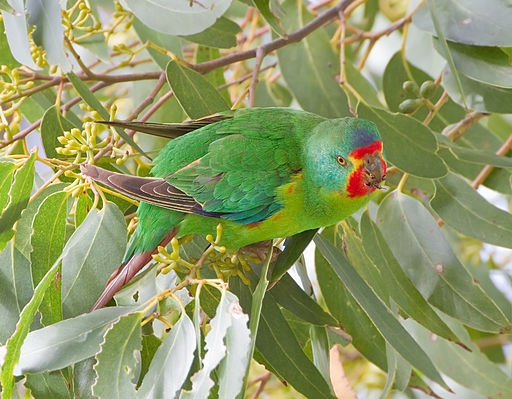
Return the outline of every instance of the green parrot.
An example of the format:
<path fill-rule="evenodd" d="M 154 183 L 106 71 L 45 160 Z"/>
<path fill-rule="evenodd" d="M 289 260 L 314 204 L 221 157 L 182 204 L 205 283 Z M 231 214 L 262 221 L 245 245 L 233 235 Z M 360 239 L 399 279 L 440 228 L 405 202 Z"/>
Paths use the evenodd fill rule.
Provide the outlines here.
<path fill-rule="evenodd" d="M 114 173 L 86 163 L 80 167 L 84 175 L 109 187 L 141 201 L 137 213 L 139 222 L 129 242 L 123 264 L 111 277 L 93 309 L 101 307 L 110 301 L 115 293 L 152 259 L 159 246 L 164 246 L 174 237 L 179 238 L 190 234 L 215 235 L 217 224 L 222 223 L 221 244 L 232 250 L 270 239 L 290 236 L 303 231 L 331 225 L 347 217 L 368 203 L 371 193 L 380 188 L 386 173 L 386 164 L 382 156 L 383 144 L 376 126 L 370 121 L 351 117 L 329 119 L 307 112 L 283 108 L 249 108 L 181 124 L 151 124 L 132 122 L 107 122 L 114 125 L 160 135 L 176 137 L 168 142 L 155 159 L 151 172 L 154 177 L 137 177 Z"/>

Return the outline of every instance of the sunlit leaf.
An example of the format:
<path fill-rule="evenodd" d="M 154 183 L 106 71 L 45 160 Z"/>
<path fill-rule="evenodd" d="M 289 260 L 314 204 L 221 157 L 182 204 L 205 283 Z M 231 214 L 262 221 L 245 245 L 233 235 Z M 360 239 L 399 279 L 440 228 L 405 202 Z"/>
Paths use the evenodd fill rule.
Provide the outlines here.
<path fill-rule="evenodd" d="M 501 246 L 512 248 L 512 215 L 508 212 L 502 210 L 489 203 L 466 182 L 452 173 L 445 177 L 436 181 L 436 192 L 435 196 L 431 201 L 431 205 L 444 221 L 462 233 L 488 243 Z"/>
<path fill-rule="evenodd" d="M 176 35 L 191 35 L 202 31 L 213 24 L 227 9 L 232 2 L 229 0 L 212 0 L 169 2 L 165 0 L 122 0 L 121 2 L 125 7 L 133 12 L 142 22 L 156 30 L 165 33 Z"/>

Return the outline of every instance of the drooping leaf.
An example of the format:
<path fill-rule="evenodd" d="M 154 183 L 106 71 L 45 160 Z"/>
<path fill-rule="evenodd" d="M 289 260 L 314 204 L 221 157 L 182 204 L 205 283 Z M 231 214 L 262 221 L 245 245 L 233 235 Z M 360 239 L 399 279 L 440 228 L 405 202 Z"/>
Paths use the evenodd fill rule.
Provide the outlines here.
<path fill-rule="evenodd" d="M 376 296 L 371 289 L 347 261 L 342 253 L 325 238 L 319 235 L 315 236 L 315 242 L 320 251 L 331 265 L 343 283 L 351 293 L 387 342 L 406 360 L 415 368 L 419 370 L 429 378 L 443 386 L 447 386 L 429 357 L 407 332 L 402 326 L 395 316 Z"/>
<path fill-rule="evenodd" d="M 340 87 L 337 78 L 339 71 L 339 59 L 333 51 L 329 43 L 329 36 L 325 31 L 318 29 L 299 42 L 285 46 L 277 50 L 277 55 L 282 75 L 292 93 L 304 110 L 310 111 L 326 117 L 341 117 L 348 116 L 349 112 L 346 95 Z M 288 0 L 282 4 L 283 13 L 282 26 L 287 31 L 295 31 L 313 18 L 306 9 L 302 1 L 294 0 Z M 313 97 L 312 93 L 317 93 Z"/>
<path fill-rule="evenodd" d="M 370 218 L 368 212 L 364 212 L 360 222 L 361 228 L 362 244 L 367 255 L 378 267 L 379 272 L 378 278 L 382 279 L 387 289 L 389 296 L 396 304 L 403 311 L 438 335 L 454 341 L 459 341 L 459 339 L 436 313 L 411 282 L 406 274 L 400 266 L 377 227 Z"/>
<path fill-rule="evenodd" d="M 174 397 L 176 392 L 181 388 L 188 374 L 194 358 L 194 352 L 196 348 L 196 338 L 193 323 L 184 312 L 171 330 L 164 338 L 161 345 L 157 350 L 155 354 L 138 392 L 138 397 L 142 399 L 160 397 Z"/>
<path fill-rule="evenodd" d="M 454 174 L 449 174 L 443 178 L 436 180 L 436 193 L 430 202 L 432 207 L 441 217 L 445 222 L 462 233 L 488 243 L 495 245 L 512 248 L 512 215 L 508 212 L 501 210 L 488 202 L 466 182 Z"/>
<path fill-rule="evenodd" d="M 511 328 L 510 321 L 473 278 L 465 267 L 460 263 L 438 225 L 436 221 L 420 202 L 402 193 L 395 191 L 387 196 L 380 205 L 377 217 L 377 223 L 389 246 L 402 267 L 416 287 L 429 302 L 444 312 L 474 328 L 485 331 L 504 332 Z"/>
<path fill-rule="evenodd" d="M 62 300 L 64 317 L 68 317 L 89 311 L 91 307 L 104 288 L 105 283 L 113 271 L 121 264 L 126 246 L 126 229 L 124 216 L 115 205 L 107 203 L 102 210 L 91 210 L 86 218 L 69 239 L 63 251 L 62 272 Z"/>
<path fill-rule="evenodd" d="M 223 111 L 228 111 L 230 107 L 214 87 L 203 76 L 189 68 L 182 65 L 176 61 L 171 61 L 167 66 L 166 72 L 168 81 L 176 96 L 181 106 L 190 118 L 196 119 Z"/>
<path fill-rule="evenodd" d="M 5 248 L 7 242 L 11 239 L 14 234 L 13 226 L 21 216 L 22 211 L 26 208 L 29 200 L 34 179 L 35 172 L 34 165 L 37 153 L 33 152 L 30 157 L 26 160 L 25 164 L 16 171 L 9 192 L 9 199 L 0 216 L 0 251 Z"/>
<path fill-rule="evenodd" d="M 512 378 L 503 371 L 500 366 L 488 359 L 484 354 L 480 352 L 479 348 L 472 344 L 469 351 L 464 349 L 457 345 L 442 338 L 433 340 L 429 331 L 411 320 L 407 320 L 405 324 L 408 329 L 436 362 L 441 372 L 458 383 L 480 394 L 484 397 L 493 398 L 507 397 L 512 395 Z"/>
<path fill-rule="evenodd" d="M 68 382 L 65 377 L 63 372 L 59 370 L 51 373 L 32 374 L 28 374 L 25 385 L 29 388 L 33 397 L 41 398 L 64 399 L 72 399 L 72 394 Z"/>
<path fill-rule="evenodd" d="M 33 40 L 46 51 L 46 58 L 49 64 L 54 65 L 58 65 L 64 73 L 71 71 L 71 65 L 64 51 L 64 27 L 62 23 L 61 8 L 59 3 L 55 1 L 31 0 L 27 0 L 27 11 L 29 15 L 28 22 L 31 25 L 35 25 L 36 29 L 33 33 Z"/>
<path fill-rule="evenodd" d="M 138 353 L 141 349 L 141 322 L 143 315 L 142 313 L 134 313 L 120 318 L 105 335 L 104 341 L 101 345 L 101 350 L 97 356 L 97 362 L 94 367 L 98 377 L 97 381 L 93 388 L 94 394 L 101 398 L 110 398 L 115 399 L 134 398 L 136 394 L 135 386 L 133 382 L 137 380 L 137 364 L 139 361 Z"/>
<path fill-rule="evenodd" d="M 509 28 L 509 23 L 512 17 L 512 10 L 505 0 L 492 0 L 484 2 L 476 0 L 465 1 L 455 0 L 436 0 L 435 5 L 438 11 L 437 14 L 447 40 L 456 42 L 482 46 L 501 46 L 508 47 L 512 46 L 512 34 Z M 413 23 L 423 29 L 435 34 L 435 31 L 429 11 L 429 7 L 426 3 L 413 15 Z"/>
<path fill-rule="evenodd" d="M 215 23 L 218 18 L 223 15 L 231 3 L 231 0 L 210 0 L 192 1 L 170 2 L 163 0 L 121 0 L 124 7 L 132 11 L 143 23 L 160 32 L 175 35 L 191 35 L 202 31 Z"/>
<path fill-rule="evenodd" d="M 30 44 L 28 34 L 28 30 L 26 18 L 26 10 L 23 0 L 13 0 L 10 4 L 15 11 L 14 13 L 10 12 L 2 11 L 2 17 L 8 44 L 13 57 L 21 64 L 26 66 L 34 70 L 42 69 L 36 65 L 32 57 L 30 49 Z"/>

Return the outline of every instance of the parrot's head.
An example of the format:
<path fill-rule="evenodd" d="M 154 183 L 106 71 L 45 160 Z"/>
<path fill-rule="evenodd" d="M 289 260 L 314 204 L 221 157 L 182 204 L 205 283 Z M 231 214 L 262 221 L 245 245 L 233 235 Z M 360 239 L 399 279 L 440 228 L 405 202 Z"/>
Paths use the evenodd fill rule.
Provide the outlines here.
<path fill-rule="evenodd" d="M 376 126 L 372 122 L 362 119 L 347 117 L 345 118 L 327 120 L 316 126 L 306 145 L 305 162 L 307 170 L 303 171 L 317 185 L 326 190 L 346 194 L 349 198 L 365 196 L 381 188 L 381 184 L 386 178 L 386 164 L 383 158 L 383 146 L 381 137 Z"/>

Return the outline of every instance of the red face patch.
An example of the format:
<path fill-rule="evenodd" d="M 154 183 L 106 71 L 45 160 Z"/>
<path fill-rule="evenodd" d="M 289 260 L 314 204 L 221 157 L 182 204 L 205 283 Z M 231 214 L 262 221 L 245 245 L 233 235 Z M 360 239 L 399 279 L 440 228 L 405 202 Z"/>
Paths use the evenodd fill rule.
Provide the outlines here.
<path fill-rule="evenodd" d="M 352 198 L 355 197 L 365 196 L 375 191 L 376 187 L 367 184 L 367 172 L 362 162 L 361 165 L 348 177 L 347 188 L 348 197 Z M 350 153 L 350 159 L 362 161 L 366 155 L 373 155 L 382 151 L 382 141 L 376 141 L 369 145 L 355 150 Z M 386 170 L 386 166 L 385 161 L 381 158 L 382 176 L 385 176 Z M 378 182 L 380 184 L 380 178 Z"/>

